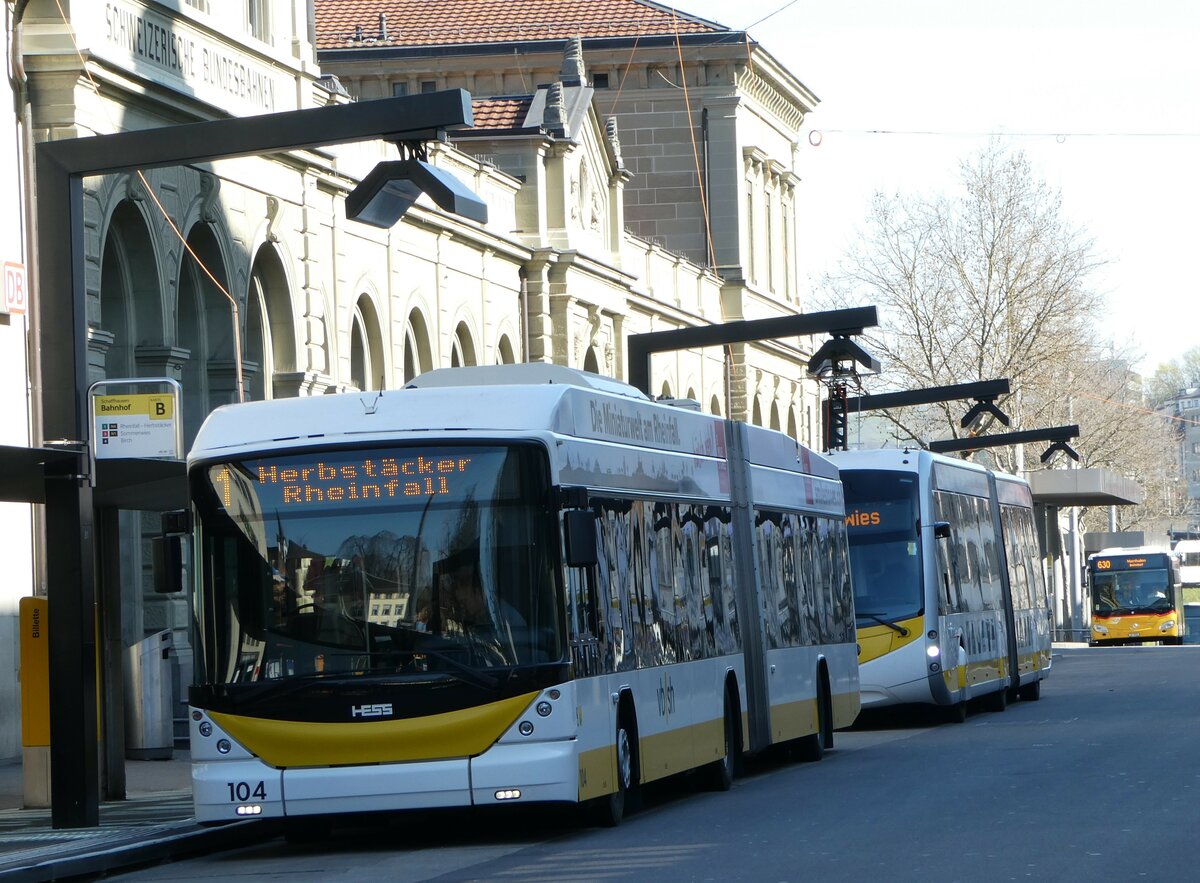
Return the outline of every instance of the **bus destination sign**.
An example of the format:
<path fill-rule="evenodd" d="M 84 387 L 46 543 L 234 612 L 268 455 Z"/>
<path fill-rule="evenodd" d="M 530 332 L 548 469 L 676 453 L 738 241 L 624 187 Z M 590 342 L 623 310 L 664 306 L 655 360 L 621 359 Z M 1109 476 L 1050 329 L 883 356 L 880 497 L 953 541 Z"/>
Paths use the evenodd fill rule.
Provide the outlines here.
<path fill-rule="evenodd" d="M 406 498 L 450 495 L 461 491 L 455 483 L 471 474 L 473 457 L 457 455 L 418 455 L 402 456 L 371 456 L 331 463 L 319 458 L 308 462 L 289 461 L 287 465 L 263 461 L 251 468 L 261 491 L 271 492 L 282 506 L 300 506 L 327 503 L 365 503 Z M 232 503 L 235 487 L 234 472 L 228 464 L 213 469 L 212 481 L 226 508 Z"/>

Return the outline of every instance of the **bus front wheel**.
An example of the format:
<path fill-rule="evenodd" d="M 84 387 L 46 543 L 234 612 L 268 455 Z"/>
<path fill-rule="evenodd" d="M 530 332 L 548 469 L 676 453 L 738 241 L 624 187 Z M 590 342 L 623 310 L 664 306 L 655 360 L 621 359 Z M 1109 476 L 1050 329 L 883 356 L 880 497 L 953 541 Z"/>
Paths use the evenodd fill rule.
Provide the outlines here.
<path fill-rule="evenodd" d="M 593 801 L 590 814 L 594 822 L 601 827 L 615 827 L 620 825 L 625 813 L 627 795 L 632 787 L 634 762 L 632 742 L 630 733 L 623 722 L 618 724 L 615 743 L 616 759 L 616 791 L 606 796 L 598 798 Z"/>

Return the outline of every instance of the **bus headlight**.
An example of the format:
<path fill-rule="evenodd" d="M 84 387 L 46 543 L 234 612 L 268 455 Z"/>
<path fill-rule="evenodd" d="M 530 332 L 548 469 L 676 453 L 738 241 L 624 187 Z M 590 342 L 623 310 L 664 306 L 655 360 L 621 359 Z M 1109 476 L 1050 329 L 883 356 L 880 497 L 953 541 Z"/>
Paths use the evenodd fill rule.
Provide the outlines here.
<path fill-rule="evenodd" d="M 1107 627 L 1095 623 L 1092 627 L 1093 631 L 1097 634 L 1103 635 L 1107 635 L 1109 633 Z"/>
<path fill-rule="evenodd" d="M 936 645 L 931 645 L 927 647 L 927 654 L 931 659 L 935 659 L 939 657 L 940 653 L 940 648 Z"/>
<path fill-rule="evenodd" d="M 1160 631 L 1165 632 L 1169 631 L 1175 628 L 1176 624 L 1176 620 L 1168 620 L 1160 625 Z"/>

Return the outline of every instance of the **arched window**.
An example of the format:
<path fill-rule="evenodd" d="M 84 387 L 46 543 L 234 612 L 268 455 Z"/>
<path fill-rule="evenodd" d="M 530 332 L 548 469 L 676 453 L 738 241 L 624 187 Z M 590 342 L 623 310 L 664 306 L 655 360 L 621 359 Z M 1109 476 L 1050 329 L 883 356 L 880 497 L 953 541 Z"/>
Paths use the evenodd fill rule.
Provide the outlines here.
<path fill-rule="evenodd" d="M 599 363 L 595 347 L 589 347 L 585 355 L 583 370 L 598 374 L 600 374 Z"/>
<path fill-rule="evenodd" d="M 414 309 L 409 315 L 404 335 L 403 365 L 404 381 L 406 384 L 422 373 L 431 370 L 432 364 L 427 326 L 421 313 Z"/>
<path fill-rule="evenodd" d="M 769 428 L 780 431 L 781 427 L 779 410 L 776 402 L 772 402 L 770 412 L 770 421 Z"/>
<path fill-rule="evenodd" d="M 126 199 L 115 209 L 106 232 L 101 261 L 100 307 L 98 345 L 103 351 L 104 374 L 109 378 L 137 376 L 136 347 L 144 343 L 158 344 L 163 341 L 162 317 L 163 313 L 158 266 L 150 233 L 145 220 L 134 203 Z"/>
<path fill-rule="evenodd" d="M 498 343 L 496 354 L 497 364 L 514 364 L 516 360 L 511 342 L 507 335 L 502 335 Z"/>
<path fill-rule="evenodd" d="M 386 384 L 382 337 L 378 319 L 371 299 L 366 295 L 361 295 L 351 316 L 350 343 L 351 381 L 360 390 L 384 388 Z"/>
<path fill-rule="evenodd" d="M 468 328 L 465 323 L 459 323 L 455 331 L 451 347 L 451 367 L 473 366 L 477 364 L 474 345 Z"/>
<path fill-rule="evenodd" d="M 795 410 L 794 408 L 789 408 L 788 415 L 788 419 L 787 434 L 794 439 L 799 441 Z"/>
<path fill-rule="evenodd" d="M 762 410 L 759 402 L 756 397 L 753 404 L 751 423 L 754 425 L 763 426 Z"/>
<path fill-rule="evenodd" d="M 213 279 L 228 291 L 227 277 L 215 233 L 209 225 L 199 222 L 189 232 L 187 239 L 188 248 L 182 255 L 178 286 L 177 342 L 190 353 L 182 371 L 184 436 L 189 446 L 206 415 L 216 406 L 236 400 L 236 374 L 232 373 L 234 329 L 232 305 Z M 215 363 L 220 363 L 225 372 L 223 385 L 209 373 Z M 254 371 L 245 373 L 260 377 L 262 366 L 257 364 Z M 252 394 L 248 385 L 247 398 Z"/>
<path fill-rule="evenodd" d="M 710 401 L 710 413 L 716 416 L 721 416 L 721 403 L 718 396 L 714 395 Z"/>
<path fill-rule="evenodd" d="M 273 247 L 265 244 L 258 252 L 253 263 L 248 287 L 243 350 L 246 362 L 256 364 L 259 370 L 247 377 L 247 398 L 259 400 L 273 397 L 273 380 L 276 373 L 292 373 L 296 371 L 296 336 L 294 330 L 291 298 L 285 271 L 281 260 Z"/>

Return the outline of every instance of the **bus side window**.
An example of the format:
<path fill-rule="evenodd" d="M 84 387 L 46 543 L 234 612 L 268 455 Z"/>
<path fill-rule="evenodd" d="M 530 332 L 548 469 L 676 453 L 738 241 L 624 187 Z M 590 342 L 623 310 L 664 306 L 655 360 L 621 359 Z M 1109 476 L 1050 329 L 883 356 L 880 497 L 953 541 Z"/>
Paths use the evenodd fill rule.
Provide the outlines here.
<path fill-rule="evenodd" d="M 949 523 L 951 527 L 950 537 L 943 539 L 935 540 L 939 582 L 939 612 L 943 615 L 965 612 L 958 576 L 956 526 L 958 519 L 952 499 L 948 493 L 938 492 L 935 496 L 936 520 Z"/>

